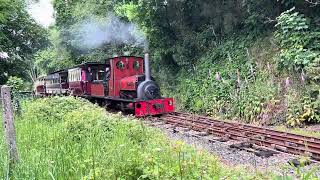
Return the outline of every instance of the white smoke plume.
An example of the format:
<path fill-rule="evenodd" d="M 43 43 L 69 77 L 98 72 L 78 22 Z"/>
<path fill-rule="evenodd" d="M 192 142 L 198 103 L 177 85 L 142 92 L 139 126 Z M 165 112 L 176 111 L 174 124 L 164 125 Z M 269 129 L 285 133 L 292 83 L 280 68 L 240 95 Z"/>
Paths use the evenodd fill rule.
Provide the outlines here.
<path fill-rule="evenodd" d="M 117 17 L 113 15 L 108 15 L 108 19 L 99 19 L 91 18 L 84 21 L 79 25 L 75 27 L 74 33 L 73 35 L 76 40 L 73 44 L 75 46 L 82 49 L 91 49 L 98 48 L 105 44 L 111 43 L 120 44 L 127 44 L 132 45 L 138 47 L 145 48 L 147 45 L 147 41 L 145 35 L 135 24 L 122 21 Z"/>

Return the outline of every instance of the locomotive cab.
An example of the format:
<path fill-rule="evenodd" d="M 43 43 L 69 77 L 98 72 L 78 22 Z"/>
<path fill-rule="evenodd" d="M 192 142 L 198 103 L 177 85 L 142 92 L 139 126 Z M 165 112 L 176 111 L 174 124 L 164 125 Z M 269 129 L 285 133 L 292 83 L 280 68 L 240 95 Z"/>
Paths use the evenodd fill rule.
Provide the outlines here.
<path fill-rule="evenodd" d="M 143 58 L 139 57 L 125 56 L 121 56 L 123 57 L 117 57 L 111 58 L 106 61 L 106 64 L 110 63 L 110 68 L 109 91 L 109 95 L 110 97 L 114 97 L 126 99 L 133 99 L 137 97 L 137 92 L 136 94 L 138 80 L 143 76 Z"/>
<path fill-rule="evenodd" d="M 93 96 L 102 97 L 104 97 L 108 92 L 108 87 L 106 82 L 107 80 L 106 73 L 107 69 L 106 66 L 108 65 L 101 63 L 87 63 L 82 67 L 82 71 L 83 87 L 85 91 L 85 94 Z"/>

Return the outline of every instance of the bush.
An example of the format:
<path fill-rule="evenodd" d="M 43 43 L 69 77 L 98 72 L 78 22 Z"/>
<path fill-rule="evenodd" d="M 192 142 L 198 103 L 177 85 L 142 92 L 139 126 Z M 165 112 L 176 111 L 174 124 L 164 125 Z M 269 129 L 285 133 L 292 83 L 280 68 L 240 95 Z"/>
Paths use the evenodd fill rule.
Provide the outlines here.
<path fill-rule="evenodd" d="M 24 83 L 22 79 L 18 77 L 14 76 L 10 76 L 6 84 L 6 85 L 10 86 L 12 91 L 15 92 L 22 91 L 24 88 Z"/>
<path fill-rule="evenodd" d="M 97 108 L 98 107 L 90 103 L 86 100 L 81 98 L 63 97 L 54 96 L 56 97 L 38 99 L 34 101 L 28 102 L 27 101 L 24 105 L 23 111 L 24 119 L 38 121 L 42 123 L 45 122 L 53 123 L 54 122 L 60 122 L 65 120 L 66 119 L 66 115 L 73 112 L 73 111 L 82 112 L 79 110 L 85 110 Z"/>
<path fill-rule="evenodd" d="M 293 8 L 282 13 L 277 19 L 275 38 L 278 42 L 280 49 L 278 67 L 280 67 L 281 72 L 289 72 L 294 78 L 296 74 L 300 74 L 303 88 L 297 87 L 294 89 L 290 89 L 286 96 L 287 103 L 287 124 L 290 126 L 299 126 L 305 123 L 320 123 L 320 104 L 319 67 L 320 62 L 319 58 L 320 56 L 318 36 L 320 32 L 318 28 L 310 28 L 312 25 L 303 14 L 296 12 L 294 8 Z"/>
<path fill-rule="evenodd" d="M 319 33 L 315 27 L 313 31 L 310 30 L 310 24 L 307 19 L 304 15 L 297 12 L 294 12 L 295 8 L 293 8 L 284 12 L 277 18 L 277 22 L 276 26 L 277 30 L 275 34 L 275 37 L 281 49 L 280 53 L 279 62 L 279 66 L 282 70 L 287 68 L 291 70 L 302 69 L 308 66 L 314 62 L 315 58 L 319 57 L 320 55 L 319 51 L 315 49 L 319 49 L 318 38 Z"/>
<path fill-rule="evenodd" d="M 287 125 L 291 127 L 296 126 L 300 126 L 307 123 L 320 123 L 320 104 L 319 97 L 316 97 L 316 99 L 310 97 L 307 91 L 303 92 L 298 92 L 294 90 L 290 90 L 287 95 L 288 110 L 287 115 Z"/>

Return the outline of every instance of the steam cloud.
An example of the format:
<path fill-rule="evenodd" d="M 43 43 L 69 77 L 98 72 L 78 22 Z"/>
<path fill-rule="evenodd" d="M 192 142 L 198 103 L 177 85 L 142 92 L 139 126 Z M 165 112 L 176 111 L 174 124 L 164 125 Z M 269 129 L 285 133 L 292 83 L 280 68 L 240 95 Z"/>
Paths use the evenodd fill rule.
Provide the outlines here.
<path fill-rule="evenodd" d="M 122 44 L 128 44 L 139 47 L 143 48 L 147 48 L 147 41 L 145 36 L 143 32 L 139 30 L 139 29 L 135 24 L 123 22 L 117 17 L 113 15 L 109 15 L 107 20 L 99 20 L 92 18 L 86 20 L 77 27 L 74 35 L 77 40 L 74 45 L 74 46 L 78 47 L 82 49 L 92 49 L 100 47 L 105 44 L 109 43 Z"/>

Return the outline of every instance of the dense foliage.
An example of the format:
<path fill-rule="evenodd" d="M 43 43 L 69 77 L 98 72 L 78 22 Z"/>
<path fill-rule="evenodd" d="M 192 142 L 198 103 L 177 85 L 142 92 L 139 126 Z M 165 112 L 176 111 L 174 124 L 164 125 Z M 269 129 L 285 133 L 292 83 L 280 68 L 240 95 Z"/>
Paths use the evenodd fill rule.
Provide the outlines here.
<path fill-rule="evenodd" d="M 2 58 L 0 54 L 0 84 L 5 83 L 9 76 L 19 76 L 29 80 L 36 78 L 36 73 L 33 61 L 32 60 L 33 53 L 37 52 L 40 49 L 46 44 L 46 31 L 35 22 L 26 11 L 26 5 L 24 0 L 0 0 L 0 53 L 6 53 Z"/>
<path fill-rule="evenodd" d="M 77 0 L 54 0 L 53 4 L 55 11 L 56 24 L 48 29 L 49 46 L 44 46 L 39 52 L 39 43 L 43 38 L 43 30 L 33 23 L 29 38 L 40 33 L 28 46 L 29 50 L 26 55 L 12 56 L 9 61 L 0 61 L 1 65 L 0 71 L 4 71 L 1 75 L 5 81 L 10 75 L 20 75 L 25 74 L 27 68 L 20 70 L 16 67 L 21 61 L 13 61 L 12 57 L 20 57 L 32 67 L 30 72 L 33 77 L 37 74 L 44 74 L 87 61 L 101 61 L 111 56 L 118 55 L 142 55 L 147 43 L 152 56 L 153 75 L 160 82 L 165 96 L 173 95 L 177 100 L 177 107 L 182 110 L 186 110 L 216 116 L 241 119 L 247 122 L 259 121 L 263 124 L 284 123 L 291 125 L 300 125 L 306 122 L 319 122 L 320 102 L 319 98 L 320 68 L 319 22 L 320 6 L 316 1 L 295 0 L 283 1 L 274 0 L 270 1 L 258 1 L 254 0 L 238 1 L 227 0 L 222 2 L 217 0 L 184 0 L 180 1 L 168 0 L 156 0 L 152 1 L 136 0 L 102 0 L 98 1 L 92 0 L 87 1 Z M 15 11 L 1 10 L 0 20 L 8 24 L 15 22 L 11 27 L 19 29 L 23 23 L 19 21 L 7 21 L 5 17 L 12 17 L 10 13 Z M 0 50 L 7 52 L 2 46 L 11 47 L 10 43 L 1 43 Z M 4 6 L 15 6 L 15 2 L 9 5 L 6 0 L 2 0 Z M 23 21 L 30 23 L 29 15 L 24 15 Z M 144 41 L 143 45 L 136 45 L 138 40 Z M 132 31 L 131 27 L 138 27 L 137 31 Z M 127 33 L 133 33 L 135 37 L 127 36 Z M 16 5 L 19 10 L 24 5 Z M 0 37 L 10 37 L 1 33 Z M 25 39 L 17 44 L 25 44 Z M 15 46 L 12 51 L 18 51 Z"/>
<path fill-rule="evenodd" d="M 320 82 L 318 78 L 320 72 L 319 70 L 320 48 L 320 37 L 319 39 L 320 31 L 320 27 L 310 23 L 304 15 L 294 11 L 295 9 L 293 8 L 282 13 L 277 19 L 275 38 L 277 39 L 280 47 L 278 66 L 282 72 L 285 71 L 292 74 L 293 78 L 298 75 L 298 81 L 294 82 L 296 88 L 290 90 L 288 94 L 288 109 L 287 118 L 289 125 L 300 125 L 301 123 L 306 121 L 311 122 L 320 122 Z"/>
<path fill-rule="evenodd" d="M 24 88 L 24 82 L 21 78 L 13 76 L 10 76 L 6 84 L 7 85 L 11 88 L 11 91 L 16 92 L 22 91 Z"/>
<path fill-rule="evenodd" d="M 268 121 L 280 121 L 284 120 L 281 113 L 273 112 L 273 110 L 280 110 L 275 106 L 279 105 L 277 97 L 282 89 L 278 84 L 274 74 L 274 67 L 264 63 L 272 57 L 273 48 L 272 44 L 266 44 L 264 39 L 256 39 L 249 36 L 244 37 L 234 37 L 227 40 L 221 45 L 204 56 L 196 66 L 194 71 L 182 71 L 177 75 L 178 79 L 178 84 L 172 87 L 167 91 L 168 95 L 172 95 L 177 99 L 178 103 L 183 105 L 180 109 L 186 109 L 190 111 L 198 112 L 211 115 L 229 118 L 235 117 L 247 122 L 260 121 L 265 123 L 269 123 Z M 169 78 L 163 72 L 161 75 L 164 79 Z"/>

